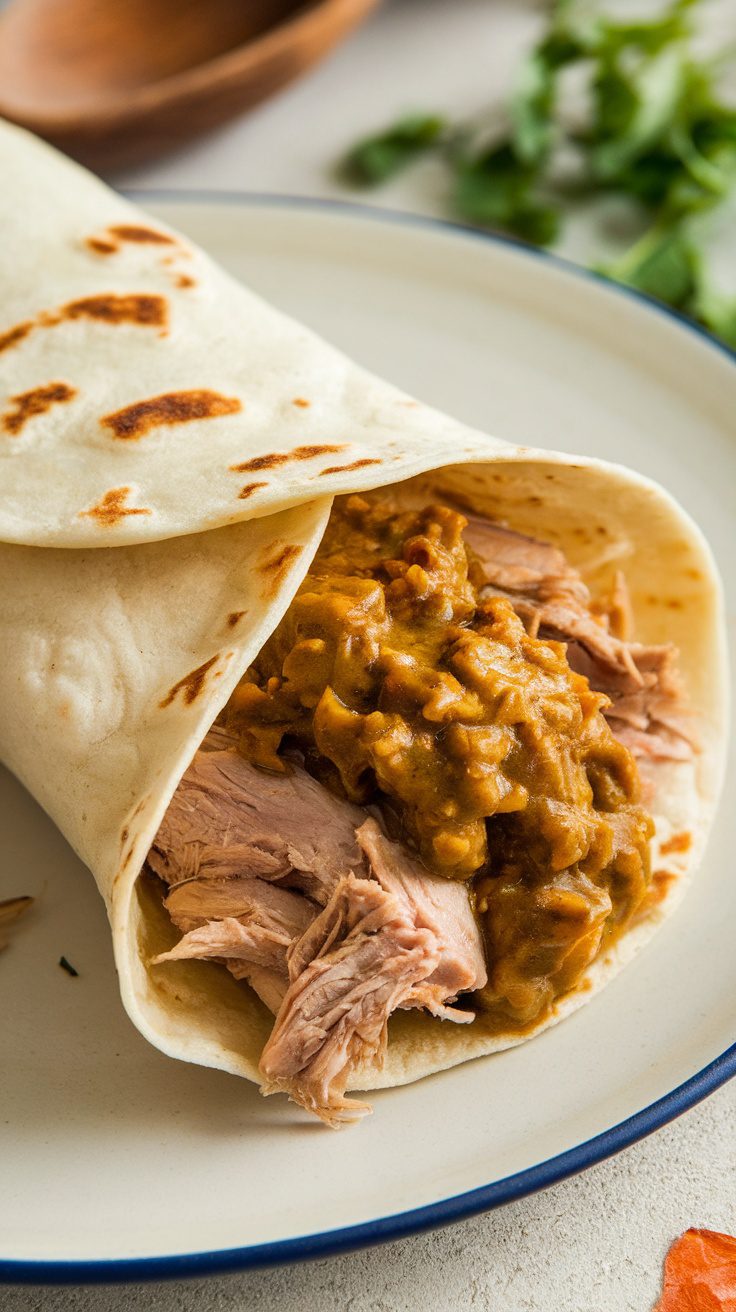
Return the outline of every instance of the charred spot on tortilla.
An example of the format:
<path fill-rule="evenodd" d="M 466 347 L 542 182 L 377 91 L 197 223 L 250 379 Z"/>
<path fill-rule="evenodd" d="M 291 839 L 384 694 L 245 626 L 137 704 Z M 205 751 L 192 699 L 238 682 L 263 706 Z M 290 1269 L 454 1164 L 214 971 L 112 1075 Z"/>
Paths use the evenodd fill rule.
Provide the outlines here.
<path fill-rule="evenodd" d="M 212 419 L 237 413 L 243 409 L 239 398 L 229 397 L 208 389 L 193 389 L 184 391 L 166 393 L 142 400 L 101 418 L 100 423 L 111 430 L 116 438 L 128 440 L 140 438 L 151 429 L 160 426 L 171 426 L 203 419 Z"/>
<path fill-rule="evenodd" d="M 89 517 L 93 519 L 101 526 L 109 527 L 114 525 L 126 516 L 137 515 L 147 515 L 152 513 L 151 508 L 126 506 L 125 502 L 132 492 L 130 486 L 125 486 L 108 490 L 96 504 L 89 508 L 78 512 L 78 517 Z"/>
<path fill-rule="evenodd" d="M 311 402 L 307 399 L 302 397 L 297 397 L 293 399 L 292 404 L 298 407 L 303 408 L 307 408 L 311 406 Z"/>
<path fill-rule="evenodd" d="M 308 460 L 324 454 L 334 454 L 347 449 L 347 444 L 321 444 L 319 445 L 304 445 L 293 448 L 290 452 L 282 452 L 266 453 L 229 467 L 231 472 L 255 472 L 280 466 L 292 460 L 301 461 Z"/>
<path fill-rule="evenodd" d="M 79 299 L 62 306 L 57 317 L 51 322 L 58 323 L 61 319 L 76 320 L 85 318 L 111 324 L 129 323 L 141 326 L 166 328 L 168 324 L 168 304 L 165 298 L 159 295 L 147 294 L 133 294 L 119 295 L 112 293 L 106 293 Z"/>
<path fill-rule="evenodd" d="M 119 247 L 115 243 L 93 236 L 85 239 L 85 245 L 94 253 L 100 255 L 107 255 L 116 253 Z"/>
<path fill-rule="evenodd" d="M 28 336 L 34 326 L 33 321 L 24 321 L 2 334 L 0 334 L 0 353 L 11 348 Z"/>
<path fill-rule="evenodd" d="M 112 236 L 124 242 L 139 244 L 177 245 L 176 239 L 156 229 L 141 225 L 112 225 L 106 231 Z"/>
<path fill-rule="evenodd" d="M 232 628 L 236 626 L 239 622 L 247 613 L 244 609 L 240 611 L 235 611 L 228 614 L 226 621 L 228 627 Z"/>
<path fill-rule="evenodd" d="M 348 444 L 321 444 L 319 445 L 302 445 L 295 448 L 289 453 L 289 458 L 299 460 L 307 460 L 323 454 L 335 454 L 347 449 Z"/>
<path fill-rule="evenodd" d="M 269 469 L 285 463 L 289 458 L 285 455 L 277 453 L 272 453 L 252 458 L 251 460 L 238 464 L 229 466 L 231 472 L 255 472 L 265 469 Z"/>
<path fill-rule="evenodd" d="M 343 472 L 350 472 L 355 470 L 382 463 L 382 458 L 362 458 L 351 463 L 339 466 L 330 466 L 321 470 L 318 476 L 321 476 Z"/>
<path fill-rule="evenodd" d="M 274 570 L 282 568 L 284 564 L 301 553 L 303 548 L 298 545 L 292 545 L 286 544 L 277 548 L 277 555 L 270 558 L 261 563 L 258 567 L 261 572 L 268 573 Z"/>
<path fill-rule="evenodd" d="M 106 293 L 74 300 L 64 305 L 58 310 L 40 312 L 35 319 L 22 322 L 0 336 L 0 352 L 11 348 L 21 342 L 33 331 L 40 328 L 54 328 L 64 322 L 88 319 L 109 325 L 127 323 L 138 326 L 159 328 L 163 335 L 168 329 L 168 304 L 163 296 L 148 294 L 131 294 L 121 295 Z"/>
<path fill-rule="evenodd" d="M 275 595 L 293 561 L 300 555 L 303 549 L 301 545 L 289 544 L 277 544 L 272 554 L 258 565 L 259 572 L 266 576 L 267 580 L 266 596 L 270 597 Z"/>
<path fill-rule="evenodd" d="M 15 409 L 7 412 L 2 418 L 3 429 L 13 436 L 18 435 L 28 420 L 35 416 L 45 413 L 55 404 L 69 401 L 77 395 L 77 390 L 64 382 L 56 381 L 13 396 L 10 399 Z"/>
<path fill-rule="evenodd" d="M 160 708 L 166 708 L 173 702 L 180 692 L 186 705 L 191 705 L 204 689 L 207 673 L 218 660 L 219 652 L 197 668 L 191 671 L 180 680 L 175 683 L 159 704 Z"/>
<path fill-rule="evenodd" d="M 187 289 L 196 286 L 196 280 L 188 274 L 179 274 L 176 279 L 175 282 L 176 287 L 183 289 Z"/>
<path fill-rule="evenodd" d="M 688 851 L 692 844 L 692 836 L 687 830 L 674 834 L 660 846 L 662 855 L 669 855 L 677 853 L 684 853 Z"/>
<path fill-rule="evenodd" d="M 255 493 L 259 489 L 268 486 L 267 482 L 263 481 L 245 484 L 238 494 L 238 499 L 247 499 Z"/>

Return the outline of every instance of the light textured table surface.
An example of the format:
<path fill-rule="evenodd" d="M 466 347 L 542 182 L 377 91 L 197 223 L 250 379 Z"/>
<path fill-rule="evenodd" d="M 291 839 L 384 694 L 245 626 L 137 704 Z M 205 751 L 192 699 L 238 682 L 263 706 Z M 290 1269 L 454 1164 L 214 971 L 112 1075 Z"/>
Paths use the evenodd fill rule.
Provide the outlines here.
<path fill-rule="evenodd" d="M 662 1259 L 670 1241 L 690 1224 L 736 1232 L 736 1085 L 735 1081 L 676 1122 L 616 1158 L 541 1194 L 448 1229 L 365 1252 L 300 1266 L 194 1282 L 97 1289 L 0 1290 L 1 1312 L 53 1312 L 228 1312 L 249 1309 L 260 1312 L 442 1312 L 446 1309 L 483 1309 L 492 1312 L 648 1312 L 660 1287 Z M 401 110 L 427 106 L 463 115 L 497 99 L 519 54 L 541 21 L 539 8 L 518 0 L 393 0 L 329 61 L 271 103 L 173 157 L 111 180 L 127 187 L 279 192 L 314 195 L 343 195 L 329 177 L 329 163 L 359 134 L 372 130 Z M 436 165 L 426 163 L 370 201 L 432 214 L 443 213 L 444 177 Z M 574 232 L 567 250 L 584 249 L 586 233 Z"/>

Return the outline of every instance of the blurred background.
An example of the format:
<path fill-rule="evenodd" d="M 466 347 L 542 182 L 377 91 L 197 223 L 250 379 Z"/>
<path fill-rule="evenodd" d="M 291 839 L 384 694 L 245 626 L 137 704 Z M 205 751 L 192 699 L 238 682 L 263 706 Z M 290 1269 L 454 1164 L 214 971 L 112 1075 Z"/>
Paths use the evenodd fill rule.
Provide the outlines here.
<path fill-rule="evenodd" d="M 7 0 L 0 8 L 0 112 L 46 136 L 123 188 L 163 188 L 285 193 L 348 199 L 452 219 L 548 247 L 669 303 L 736 348 L 736 205 L 736 4 L 731 0 L 303 0 L 79 0 Z"/>

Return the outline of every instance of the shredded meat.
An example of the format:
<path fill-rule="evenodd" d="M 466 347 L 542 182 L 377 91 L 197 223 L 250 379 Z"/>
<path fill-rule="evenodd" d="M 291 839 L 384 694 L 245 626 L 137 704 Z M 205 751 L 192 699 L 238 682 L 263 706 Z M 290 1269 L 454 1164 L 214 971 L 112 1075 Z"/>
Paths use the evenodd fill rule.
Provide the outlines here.
<path fill-rule="evenodd" d="M 435 536 L 411 537 L 406 558 L 383 560 L 381 534 L 362 536 L 378 559 L 342 580 L 354 546 L 352 520 L 328 558 L 340 576 L 322 578 L 298 595 L 271 643 L 281 672 L 237 691 L 221 724 L 213 727 L 179 785 L 149 854 L 149 866 L 168 886 L 165 907 L 183 937 L 155 963 L 195 958 L 220 962 L 252 986 L 276 1018 L 260 1062 L 264 1093 L 282 1091 L 333 1127 L 355 1121 L 370 1108 L 345 1094 L 355 1068 L 384 1061 L 389 1017 L 398 1009 L 420 1008 L 453 1023 L 470 1023 L 480 1008 L 486 1024 L 532 1023 L 574 986 L 599 951 L 622 928 L 647 891 L 651 819 L 638 804 L 638 773 L 624 746 L 644 764 L 689 758 L 695 741 L 671 647 L 630 643 L 630 607 L 624 579 L 619 575 L 608 605 L 593 604 L 586 585 L 557 548 L 471 516 L 462 541 L 459 516 L 439 508 Z M 486 788 L 491 765 L 507 756 L 513 728 L 511 759 L 528 762 L 523 784 L 478 810 L 483 862 L 467 860 L 474 885 L 431 874 L 407 849 L 407 836 L 427 859 L 408 810 L 396 813 L 387 781 L 408 743 L 398 711 L 418 722 L 408 781 L 427 803 L 429 822 L 446 825 L 468 790 Z M 328 768 L 335 745 L 355 748 L 360 716 L 369 726 L 370 759 L 357 758 L 353 773 Z M 377 655 L 363 630 L 371 614 L 386 644 L 389 621 L 372 571 L 382 570 L 396 645 Z M 402 654 L 403 624 L 417 637 L 412 588 L 425 606 L 422 665 Z M 428 766 L 440 749 L 457 767 L 445 812 L 435 817 L 442 795 Z M 428 588 L 431 561 L 459 577 L 454 611 Z M 377 785 L 390 800 L 383 817 L 403 841 L 393 842 L 366 808 Z M 488 726 L 473 689 L 502 675 Z M 359 709 L 324 683 L 327 658 L 330 680 L 358 678 Z M 450 678 L 430 642 L 435 627 L 444 642 L 453 623 Z M 378 662 L 383 681 L 382 706 L 369 714 L 370 670 Z M 521 698 L 522 657 L 534 665 L 536 703 Z M 547 741 L 529 707 L 538 702 L 559 735 Z M 467 629 L 471 593 L 480 595 L 478 632 Z M 479 726 L 486 735 L 489 760 L 471 757 Z M 256 726 L 232 721 L 257 705 Z M 587 810 L 573 793 L 576 766 Z M 329 791 L 341 781 L 346 797 Z"/>
<path fill-rule="evenodd" d="M 368 819 L 358 831 L 357 837 L 375 878 L 385 890 L 396 898 L 405 921 L 431 932 L 441 949 L 437 969 L 411 995 L 409 1005 L 421 1005 L 436 1015 L 455 1020 L 470 1021 L 471 1013 L 448 1010 L 447 1001 L 454 1001 L 461 993 L 476 990 L 485 979 L 485 965 L 481 943 L 473 918 L 468 916 L 467 890 L 461 885 L 430 874 L 408 855 L 398 843 L 389 841 L 373 819 Z"/>
<path fill-rule="evenodd" d="M 251 765 L 228 745 L 228 735 L 218 727 L 208 737 L 181 781 L 149 854 L 149 865 L 170 886 L 165 905 L 183 936 L 171 950 L 155 958 L 155 964 L 189 958 L 223 961 L 237 979 L 246 979 L 277 1017 L 261 1062 L 265 1092 L 281 1090 L 331 1124 L 340 1124 L 362 1115 L 369 1108 L 344 1096 L 349 1075 L 358 1063 L 383 1060 L 388 1019 L 395 1008 L 422 1007 L 445 1019 L 466 1024 L 474 1014 L 450 1006 L 460 993 L 483 987 L 486 975 L 480 932 L 472 912 L 466 886 L 430 875 L 397 844 L 389 841 L 365 811 L 333 796 L 294 762 L 288 773 L 272 776 Z"/>
<path fill-rule="evenodd" d="M 374 880 L 357 878 L 351 873 L 340 879 L 328 904 L 294 951 L 294 977 L 261 1058 L 265 1094 L 285 1090 L 293 1099 L 333 1126 L 355 1120 L 369 1110 L 366 1104 L 346 1098 L 344 1092 L 350 1070 L 368 1060 L 379 1060 L 385 1048 L 388 1016 L 407 1001 L 413 989 L 438 966 L 437 945 L 430 932 L 403 923 L 399 903 Z"/>
<path fill-rule="evenodd" d="M 147 858 L 154 872 L 171 885 L 195 876 L 221 880 L 245 873 L 273 882 L 288 882 L 290 887 L 299 887 L 321 905 L 327 902 L 337 877 L 361 860 L 354 832 L 366 817 L 364 811 L 334 797 L 304 770 L 296 767 L 281 775 L 270 775 L 247 762 L 234 748 L 220 727 L 206 739 L 183 778 Z"/>
<path fill-rule="evenodd" d="M 698 741 L 693 714 L 684 703 L 682 682 L 677 669 L 675 648 L 668 646 L 646 646 L 634 643 L 626 644 L 636 671 L 635 682 L 597 664 L 582 646 L 573 642 L 568 645 L 568 659 L 571 667 L 588 678 L 592 687 L 607 694 L 612 703 L 604 712 L 616 736 L 636 757 L 674 761 L 690 759 Z"/>
<path fill-rule="evenodd" d="M 155 963 L 185 959 L 224 959 L 236 978 L 248 980 L 271 1011 L 278 1010 L 288 984 L 287 953 L 290 946 L 307 928 L 317 912 L 317 906 L 301 894 L 270 884 L 259 878 L 234 874 L 220 878 L 194 877 L 172 887 L 164 903 L 173 922 L 184 934 L 172 950 L 155 957 Z"/>
<path fill-rule="evenodd" d="M 688 760 L 697 741 L 692 715 L 685 709 L 682 685 L 676 669 L 676 652 L 672 646 L 647 646 L 626 641 L 630 609 L 624 578 L 618 574 L 610 605 L 611 624 L 605 613 L 595 616 L 587 586 L 558 549 L 471 515 L 464 535 L 484 575 L 489 592 L 507 597 L 532 636 L 567 642 L 567 660 L 574 671 L 586 676 L 592 689 L 606 693 L 612 703 L 603 711 L 617 737 L 636 757 L 663 760 Z"/>
<path fill-rule="evenodd" d="M 289 952 L 289 974 L 292 981 L 261 1059 L 265 1093 L 282 1090 L 333 1126 L 358 1118 L 368 1107 L 344 1096 L 347 1080 L 356 1063 L 381 1062 L 385 1053 L 388 1016 L 395 1010 L 422 1007 L 439 1017 L 461 1023 L 472 1022 L 473 1013 L 448 1006 L 462 992 L 477 990 L 485 983 L 486 972 L 478 930 L 469 912 L 466 887 L 428 874 L 399 844 L 387 840 L 374 819 L 367 819 L 358 832 L 358 840 L 368 860 L 372 879 L 358 878 L 351 873 L 339 880 L 329 904 Z"/>

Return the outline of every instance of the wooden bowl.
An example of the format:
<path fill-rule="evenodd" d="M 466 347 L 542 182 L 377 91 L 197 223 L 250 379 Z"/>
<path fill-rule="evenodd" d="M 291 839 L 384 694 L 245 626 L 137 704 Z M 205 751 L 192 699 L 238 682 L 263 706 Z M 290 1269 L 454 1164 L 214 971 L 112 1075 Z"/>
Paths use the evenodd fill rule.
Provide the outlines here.
<path fill-rule="evenodd" d="M 380 0 L 117 0 L 13 0 L 0 15 L 0 115 L 26 127 L 93 166 L 117 167 L 166 151 L 268 97 L 320 59 L 370 11 Z"/>

